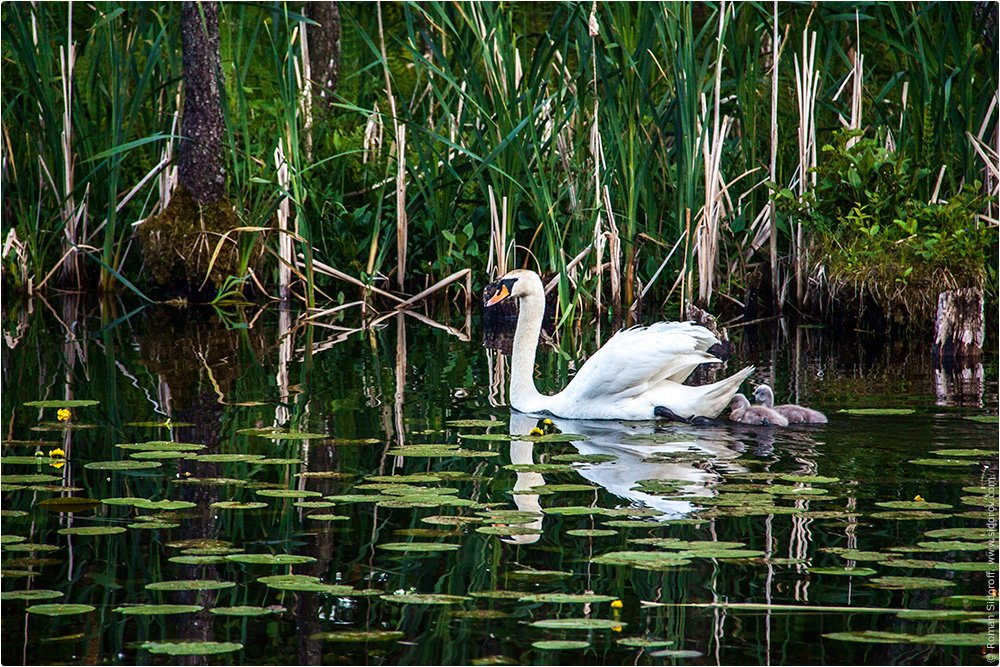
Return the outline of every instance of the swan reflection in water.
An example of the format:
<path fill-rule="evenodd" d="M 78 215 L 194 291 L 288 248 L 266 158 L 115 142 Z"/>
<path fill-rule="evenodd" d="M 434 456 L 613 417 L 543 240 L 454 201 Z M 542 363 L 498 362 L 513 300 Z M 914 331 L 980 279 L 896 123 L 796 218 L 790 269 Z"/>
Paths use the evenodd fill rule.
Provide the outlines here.
<path fill-rule="evenodd" d="M 723 480 L 716 469 L 726 472 L 746 472 L 735 460 L 745 448 L 739 440 L 740 433 L 726 427 L 700 428 L 672 424 L 668 426 L 641 423 L 635 424 L 609 420 L 571 420 L 548 417 L 553 427 L 563 433 L 585 435 L 586 439 L 570 443 L 583 455 L 609 454 L 618 458 L 613 461 L 580 464 L 573 467 L 580 476 L 622 500 L 621 507 L 643 507 L 658 511 L 657 520 L 678 519 L 698 508 L 697 499 L 714 496 L 712 486 Z M 553 445 L 516 439 L 517 435 L 529 435 L 545 416 L 511 411 L 509 427 L 511 463 L 517 465 L 536 464 L 535 454 L 550 451 Z M 517 472 L 513 498 L 518 510 L 541 513 L 539 494 L 523 493 L 546 483 L 543 474 L 536 472 Z M 686 496 L 692 499 L 668 499 L 638 489 L 640 480 L 653 480 L 678 483 L 679 487 L 675 495 Z M 512 543 L 529 544 L 538 540 L 539 535 L 507 535 L 504 540 Z M 670 442 L 648 442 L 655 433 L 670 434 Z M 538 520 L 520 527 L 541 530 L 544 517 L 540 514 Z M 685 454 L 676 461 L 657 461 L 655 456 Z"/>

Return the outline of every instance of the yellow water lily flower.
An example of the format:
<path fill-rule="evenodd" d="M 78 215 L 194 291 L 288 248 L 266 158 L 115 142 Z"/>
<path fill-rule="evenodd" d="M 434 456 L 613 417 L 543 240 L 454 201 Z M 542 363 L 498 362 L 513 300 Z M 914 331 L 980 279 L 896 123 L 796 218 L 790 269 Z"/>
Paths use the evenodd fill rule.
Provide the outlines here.
<path fill-rule="evenodd" d="M 63 458 L 58 460 L 50 461 L 49 465 L 54 468 L 59 469 L 66 465 L 66 462 Z"/>
<path fill-rule="evenodd" d="M 55 448 L 48 453 L 51 458 L 65 458 L 65 453 L 63 449 L 59 448 Z"/>
<path fill-rule="evenodd" d="M 544 431 L 543 431 L 539 428 L 536 427 L 531 430 L 529 435 L 534 436 L 539 436 L 544 435 Z"/>
<path fill-rule="evenodd" d="M 552 423 L 551 419 L 544 419 L 543 422 L 543 424 L 548 425 L 552 425 Z"/>
<path fill-rule="evenodd" d="M 921 502 L 926 502 L 924 498 L 918 494 L 914 497 L 914 501 Z"/>
<path fill-rule="evenodd" d="M 621 609 L 623 606 L 623 602 L 620 600 L 615 600 L 611 602 L 611 607 L 614 609 Z"/>
<path fill-rule="evenodd" d="M 70 409 L 62 408 L 57 411 L 57 419 L 60 421 L 66 421 L 70 419 L 71 415 Z"/>

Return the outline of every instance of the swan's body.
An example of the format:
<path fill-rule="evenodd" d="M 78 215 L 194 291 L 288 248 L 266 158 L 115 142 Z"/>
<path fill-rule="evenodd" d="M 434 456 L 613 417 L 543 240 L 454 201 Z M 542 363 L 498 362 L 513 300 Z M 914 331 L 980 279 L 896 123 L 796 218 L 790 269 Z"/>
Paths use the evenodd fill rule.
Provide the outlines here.
<path fill-rule="evenodd" d="M 773 409 L 785 417 L 791 424 L 806 423 L 827 423 L 827 418 L 822 412 L 794 404 L 774 405 L 774 397 L 772 389 L 767 385 L 758 385 L 753 392 L 753 399 L 765 406 Z"/>
<path fill-rule="evenodd" d="M 732 409 L 730 415 L 730 419 L 735 422 L 751 425 L 778 426 L 787 426 L 789 422 L 787 418 L 775 410 L 761 405 L 751 405 L 746 397 L 741 394 L 736 394 L 731 400 Z"/>
<path fill-rule="evenodd" d="M 635 327 L 620 331 L 587 360 L 563 391 L 549 397 L 538 392 L 533 379 L 535 356 L 544 314 L 544 290 L 538 274 L 525 270 L 513 270 L 498 281 L 498 291 L 486 304 L 491 306 L 507 298 L 518 298 L 520 309 L 513 344 L 509 393 L 511 405 L 515 410 L 526 413 L 548 413 L 568 419 L 606 419 L 639 420 L 653 419 L 655 407 L 663 406 L 680 415 L 715 417 L 724 409 L 744 379 L 753 371 L 753 367 L 747 367 L 730 377 L 712 384 L 695 387 L 681 384 L 701 363 L 721 361 L 705 350 L 719 342 L 711 332 L 690 322 L 660 322 L 648 327 Z"/>

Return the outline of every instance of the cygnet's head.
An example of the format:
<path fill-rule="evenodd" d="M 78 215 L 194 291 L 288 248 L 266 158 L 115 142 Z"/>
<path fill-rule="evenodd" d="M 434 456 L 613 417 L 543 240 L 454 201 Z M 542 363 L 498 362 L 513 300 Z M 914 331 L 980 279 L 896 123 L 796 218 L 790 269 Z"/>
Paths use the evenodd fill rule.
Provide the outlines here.
<path fill-rule="evenodd" d="M 743 394 L 736 393 L 732 398 L 730 404 L 730 408 L 733 410 L 744 408 L 751 406 L 748 400 Z"/>
<path fill-rule="evenodd" d="M 772 389 L 767 384 L 763 384 L 756 387 L 753 393 L 753 399 L 757 402 L 761 403 L 767 406 L 772 406 L 774 402 L 774 397 Z"/>

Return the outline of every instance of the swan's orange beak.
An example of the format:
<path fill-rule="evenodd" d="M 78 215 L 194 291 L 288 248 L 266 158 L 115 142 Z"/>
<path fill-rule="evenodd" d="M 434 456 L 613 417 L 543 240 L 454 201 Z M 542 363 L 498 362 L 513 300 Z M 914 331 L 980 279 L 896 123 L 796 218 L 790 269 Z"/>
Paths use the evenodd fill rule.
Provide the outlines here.
<path fill-rule="evenodd" d="M 492 306 L 502 301 L 511 295 L 506 285 L 501 285 L 499 290 L 494 296 L 490 298 L 486 304 L 487 308 L 488 307 Z"/>

